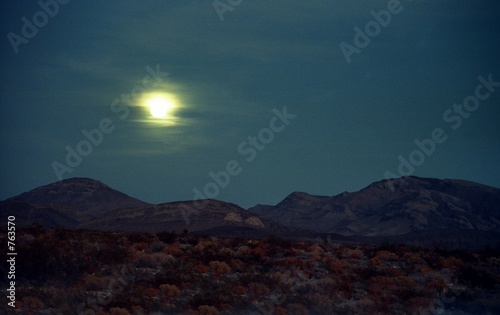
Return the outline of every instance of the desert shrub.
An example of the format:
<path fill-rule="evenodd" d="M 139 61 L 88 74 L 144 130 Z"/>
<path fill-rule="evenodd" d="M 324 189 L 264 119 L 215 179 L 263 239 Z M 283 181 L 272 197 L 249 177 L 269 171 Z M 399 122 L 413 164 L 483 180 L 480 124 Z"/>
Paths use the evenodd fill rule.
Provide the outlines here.
<path fill-rule="evenodd" d="M 347 262 L 349 261 L 343 260 L 334 259 L 329 263 L 328 267 L 331 272 L 338 275 L 346 272 L 353 267 Z"/>
<path fill-rule="evenodd" d="M 198 307 L 198 309 L 199 315 L 220 315 L 220 313 L 217 308 L 213 307 L 215 306 L 202 305 Z"/>
<path fill-rule="evenodd" d="M 161 241 L 157 241 L 152 243 L 149 249 L 149 252 L 154 253 L 161 252 L 165 247 L 165 243 Z"/>
<path fill-rule="evenodd" d="M 147 297 L 151 298 L 158 297 L 160 294 L 160 290 L 152 287 L 148 287 L 143 290 L 143 294 Z"/>
<path fill-rule="evenodd" d="M 167 284 L 163 284 L 161 285 L 160 286 L 160 291 L 163 296 L 167 299 L 169 300 L 177 298 L 181 293 L 180 289 L 175 285 Z"/>
<path fill-rule="evenodd" d="M 416 253 L 408 252 L 404 254 L 404 259 L 407 265 L 415 266 L 422 265 L 426 263 L 424 259 L 421 257 L 419 253 Z"/>
<path fill-rule="evenodd" d="M 254 282 L 253 282 L 248 285 L 249 291 L 254 297 L 261 297 L 266 295 L 269 294 L 270 290 L 265 284 Z"/>
<path fill-rule="evenodd" d="M 94 275 L 86 275 L 84 278 L 84 288 L 88 291 L 97 291 L 103 289 L 106 285 L 106 281 L 103 279 Z"/>
<path fill-rule="evenodd" d="M 376 257 L 380 260 L 387 261 L 396 261 L 398 260 L 398 256 L 395 253 L 384 250 L 378 252 Z"/>
<path fill-rule="evenodd" d="M 299 315 L 308 315 L 309 313 L 308 309 L 303 305 L 298 303 L 292 303 L 287 305 L 288 310 L 290 314 Z"/>
<path fill-rule="evenodd" d="M 464 262 L 459 258 L 452 256 L 453 257 L 444 258 L 444 257 L 440 259 L 440 263 L 442 269 L 443 268 L 458 270 L 464 266 Z"/>
<path fill-rule="evenodd" d="M 142 252 L 146 251 L 149 247 L 150 246 L 149 243 L 143 242 L 138 242 L 132 244 L 129 249 L 132 253 L 137 252 L 141 253 Z"/>
<path fill-rule="evenodd" d="M 137 259 L 135 261 L 135 266 L 139 268 L 152 268 L 156 266 L 157 264 L 156 260 L 155 259 L 152 255 L 144 253 L 141 253 Z"/>
<path fill-rule="evenodd" d="M 175 256 L 181 256 L 179 255 L 183 254 L 183 250 L 179 247 L 179 244 L 175 243 L 174 244 L 170 244 L 166 246 L 163 250 L 164 253 L 168 255 L 169 254 Z"/>
<path fill-rule="evenodd" d="M 241 285 L 235 285 L 237 286 L 233 287 L 232 291 L 238 295 L 242 295 L 246 294 L 249 290 L 248 288 Z"/>
<path fill-rule="evenodd" d="M 433 300 L 429 297 L 417 296 L 419 297 L 414 297 L 410 298 L 407 302 L 408 307 L 408 311 L 412 314 L 424 314 L 428 313 L 428 310 L 430 305 Z"/>
<path fill-rule="evenodd" d="M 17 307 L 19 308 L 21 306 L 18 304 L 22 305 L 22 309 L 26 311 L 27 314 L 35 314 L 45 306 L 43 302 L 39 298 L 35 297 L 28 296 L 22 298 L 21 302 L 22 303 L 18 303 Z"/>
<path fill-rule="evenodd" d="M 350 249 L 346 251 L 345 256 L 346 258 L 359 260 L 360 259 L 362 258 L 364 254 L 362 250 L 355 248 L 357 249 Z"/>
<path fill-rule="evenodd" d="M 109 312 L 112 315 L 131 315 L 131 314 L 127 309 L 118 307 L 114 307 L 110 309 Z"/>
<path fill-rule="evenodd" d="M 244 271 L 246 268 L 246 266 L 244 262 L 239 259 L 233 259 L 232 261 L 231 259 L 231 264 L 232 268 L 238 271 Z"/>
<path fill-rule="evenodd" d="M 220 249 L 219 254 L 227 258 L 225 259 L 228 260 L 229 260 L 233 258 L 235 254 L 235 253 L 231 248 L 223 247 L 224 248 Z"/>
<path fill-rule="evenodd" d="M 376 277 L 372 277 L 369 281 L 368 289 L 372 294 L 377 295 L 378 295 L 391 289 L 394 285 L 394 280 L 390 278 L 383 276 L 374 276 Z"/>
<path fill-rule="evenodd" d="M 211 270 L 217 274 L 220 275 L 225 275 L 232 271 L 231 270 L 230 266 L 225 262 L 217 261 L 211 261 L 209 264 Z"/>
<path fill-rule="evenodd" d="M 193 271 L 197 273 L 203 274 L 208 272 L 209 270 L 209 269 L 206 265 L 198 264 L 193 267 Z"/>
<path fill-rule="evenodd" d="M 434 279 L 430 279 L 425 283 L 425 287 L 429 289 L 438 291 L 439 292 L 443 291 L 447 286 L 443 278 L 436 278 Z"/>
<path fill-rule="evenodd" d="M 353 274 L 357 275 L 362 279 L 367 280 L 375 276 L 380 275 L 380 274 L 377 270 L 377 269 L 369 267 L 354 267 L 352 271 L 354 273 Z"/>
<path fill-rule="evenodd" d="M 131 309 L 131 311 L 132 315 L 141 315 L 146 314 L 146 312 L 143 307 L 138 305 L 134 305 Z"/>
<path fill-rule="evenodd" d="M 313 306 L 314 313 L 323 314 L 332 314 L 333 312 L 333 302 L 331 298 L 327 295 L 323 295 L 320 293 L 316 293 L 311 297 L 311 302 Z"/>

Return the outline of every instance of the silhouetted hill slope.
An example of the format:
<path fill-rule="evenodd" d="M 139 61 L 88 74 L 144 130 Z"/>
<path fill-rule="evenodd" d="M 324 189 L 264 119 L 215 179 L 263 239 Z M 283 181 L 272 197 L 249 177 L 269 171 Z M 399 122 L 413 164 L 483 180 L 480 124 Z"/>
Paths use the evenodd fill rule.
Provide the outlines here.
<path fill-rule="evenodd" d="M 176 202 L 152 205 L 133 198 L 111 188 L 96 180 L 84 178 L 72 178 L 37 188 L 33 190 L 0 202 L 0 214 L 4 217 L 11 215 L 16 215 L 16 223 L 20 226 L 29 226 L 35 222 L 47 227 L 82 228 L 95 230 L 149 232 L 172 231 L 180 232 L 185 229 L 196 234 L 256 237 L 265 237 L 271 235 L 301 237 L 305 235 L 311 238 L 311 233 L 302 231 L 296 228 L 285 227 L 273 221 L 264 220 L 234 204 L 224 202 L 216 200 L 204 200 Z"/>
<path fill-rule="evenodd" d="M 80 223 L 114 210 L 125 207 L 136 207 L 150 205 L 147 203 L 139 200 L 113 189 L 98 181 L 86 178 L 71 178 L 36 188 L 30 191 L 0 202 L 0 212 L 2 216 L 16 214 L 17 223 L 21 225 L 28 225 L 34 222 L 47 226 L 52 226 L 75 227 Z"/>
<path fill-rule="evenodd" d="M 168 229 L 177 230 L 181 230 L 185 228 L 192 230 L 201 230 L 224 225 L 232 225 L 251 226 L 257 228 L 263 228 L 264 226 L 260 219 L 236 205 L 216 200 L 207 200 L 205 201 L 191 201 L 167 203 L 142 207 L 126 208 L 110 212 L 103 216 L 82 225 L 82 227 L 86 227 L 98 229 L 106 229 L 130 231 L 156 231 Z"/>
<path fill-rule="evenodd" d="M 272 235 L 298 237 L 312 236 L 311 233 L 295 228 L 290 228 L 269 220 L 262 220 L 257 216 L 234 204 L 215 200 L 208 200 L 186 201 L 167 203 L 142 207 L 118 209 L 94 220 L 87 221 L 79 226 L 79 228 L 120 231 L 145 231 L 149 232 L 172 231 L 180 232 L 187 230 L 192 234 L 213 235 L 239 237 L 264 237 Z"/>
<path fill-rule="evenodd" d="M 113 189 L 99 181 L 87 178 L 71 178 L 36 188 L 30 191 L 9 199 L 6 201 L 21 200 L 35 205 L 56 204 L 67 204 L 81 211 L 92 215 L 101 214 L 118 208 L 149 205 L 147 203 L 131 197 L 123 193 Z"/>
<path fill-rule="evenodd" d="M 311 195 L 299 192 L 293 193 L 275 206 L 258 205 L 248 210 L 263 218 L 270 219 L 287 226 L 304 228 L 326 233 L 338 233 L 344 235 L 373 236 L 391 236 L 432 229 L 457 230 L 500 231 L 500 189 L 461 180 L 443 180 L 413 177 L 405 177 L 400 179 L 379 181 L 357 192 L 340 194 L 332 197 Z"/>

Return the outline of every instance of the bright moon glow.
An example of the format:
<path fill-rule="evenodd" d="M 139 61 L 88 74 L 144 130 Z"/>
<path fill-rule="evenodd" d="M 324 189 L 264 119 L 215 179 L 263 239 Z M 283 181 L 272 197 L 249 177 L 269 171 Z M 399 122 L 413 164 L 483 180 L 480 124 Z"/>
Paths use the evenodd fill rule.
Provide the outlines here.
<path fill-rule="evenodd" d="M 171 118 L 172 111 L 177 107 L 177 103 L 174 97 L 168 94 L 164 93 L 152 93 L 143 96 L 142 105 L 148 108 L 150 113 L 153 118 L 160 119 L 167 119 Z"/>
<path fill-rule="evenodd" d="M 170 110 L 172 109 L 172 105 L 169 101 L 165 99 L 155 98 L 156 99 L 152 99 L 149 103 L 150 111 L 151 115 L 155 118 L 165 118 Z"/>

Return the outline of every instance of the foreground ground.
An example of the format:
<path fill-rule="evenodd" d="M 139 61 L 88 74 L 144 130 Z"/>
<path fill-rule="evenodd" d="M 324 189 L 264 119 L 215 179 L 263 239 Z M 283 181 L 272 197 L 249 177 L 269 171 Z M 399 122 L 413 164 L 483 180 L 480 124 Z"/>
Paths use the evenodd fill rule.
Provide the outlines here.
<path fill-rule="evenodd" d="M 339 245 L 325 239 L 309 242 L 278 239 L 254 240 L 178 235 L 174 233 L 144 234 L 130 234 L 34 228 L 16 231 L 16 297 L 15 308 L 6 306 L 9 300 L 5 298 L 1 310 L 7 308 L 11 314 L 201 314 L 442 314 L 448 312 L 456 314 L 500 314 L 500 251 L 488 250 L 476 253 L 438 249 L 430 250 L 417 247 L 397 246 Z M 2 233 L 0 248 L 7 248 L 6 233 Z M 2 263 L 2 275 L 8 275 L 7 264 Z M 2 250 L 2 261 L 9 259 Z M 2 290 L 6 293 L 7 284 L 2 284 Z"/>

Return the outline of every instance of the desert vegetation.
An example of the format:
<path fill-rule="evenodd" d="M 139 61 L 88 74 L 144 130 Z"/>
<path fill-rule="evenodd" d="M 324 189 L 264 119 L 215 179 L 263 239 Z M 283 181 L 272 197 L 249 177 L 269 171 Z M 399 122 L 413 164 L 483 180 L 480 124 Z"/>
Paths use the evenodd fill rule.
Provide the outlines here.
<path fill-rule="evenodd" d="M 499 312 L 500 256 L 498 251 L 471 252 L 403 246 L 339 245 L 322 238 L 315 241 L 294 241 L 271 237 L 265 240 L 193 236 L 166 232 L 156 234 L 136 233 L 118 233 L 57 229 L 45 229 L 38 227 L 18 231 L 17 239 L 18 253 L 16 310 L 18 314 L 89 314 L 112 315 L 145 314 L 190 314 L 194 315 L 243 314 L 434 314 L 443 309 L 462 309 L 474 312 Z M 2 235 L 2 247 L 6 242 Z"/>

